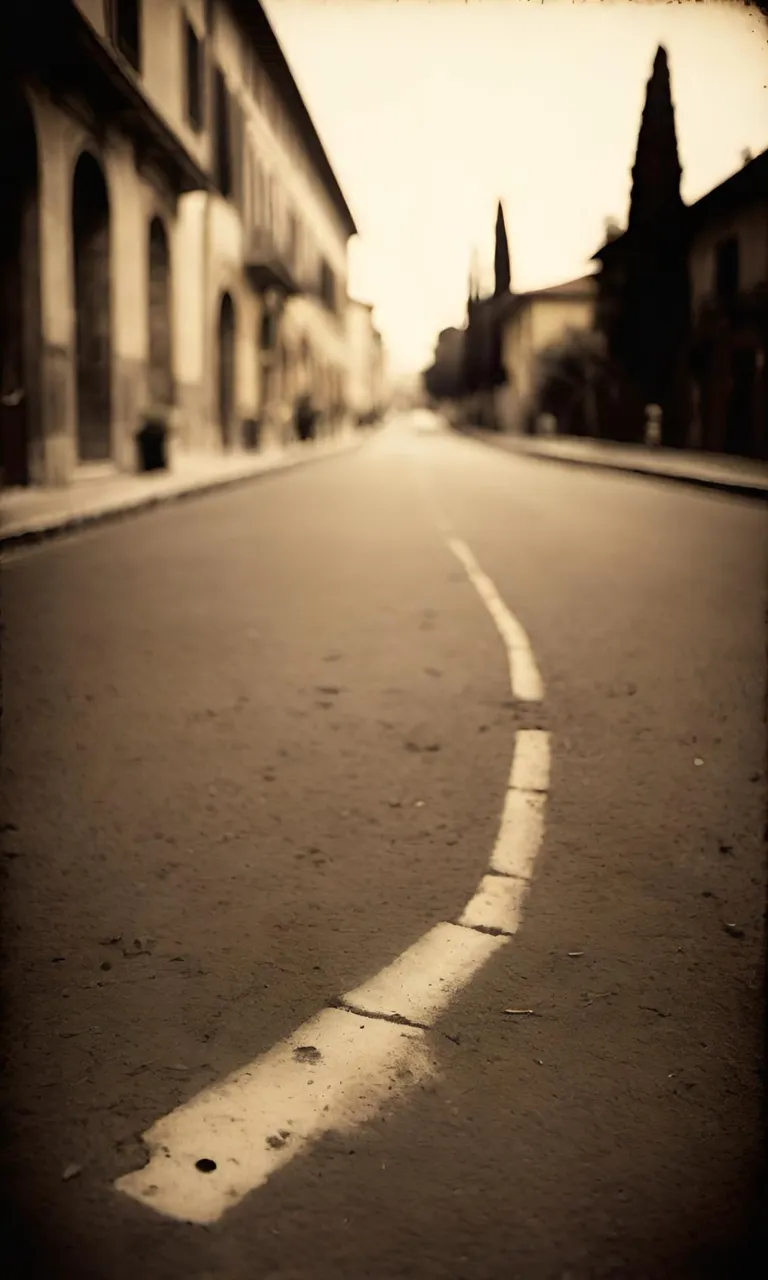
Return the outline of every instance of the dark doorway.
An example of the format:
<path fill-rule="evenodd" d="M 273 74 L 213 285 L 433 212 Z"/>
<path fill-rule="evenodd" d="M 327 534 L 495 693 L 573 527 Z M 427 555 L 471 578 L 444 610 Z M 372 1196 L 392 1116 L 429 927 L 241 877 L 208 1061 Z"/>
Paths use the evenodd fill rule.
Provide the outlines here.
<path fill-rule="evenodd" d="M 34 420 L 37 394 L 40 339 L 39 248 L 37 146 L 32 112 L 22 94 L 8 91 L 0 95 L 4 140 L 0 155 L 0 450 L 3 484 L 10 486 L 27 485 L 29 481 L 29 443 L 37 425 Z"/>
<path fill-rule="evenodd" d="M 149 225 L 149 287 L 148 291 L 149 309 L 148 325 L 149 331 L 149 393 L 152 406 L 168 406 L 174 402 L 174 387 L 172 363 L 171 297 L 170 276 L 170 258 L 166 233 L 162 221 L 155 217 Z"/>
<path fill-rule="evenodd" d="M 731 359 L 731 389 L 727 407 L 725 441 L 725 452 L 742 456 L 752 456 L 755 450 L 754 431 L 754 416 L 757 385 L 757 366 L 755 349 L 748 347 L 742 347 L 733 351 Z"/>
<path fill-rule="evenodd" d="M 112 457 L 111 422 L 111 358 L 109 206 L 106 186 L 100 166 L 90 154 L 83 152 L 76 166 L 73 185 L 73 228 L 76 330 L 77 435 L 79 460 L 87 462 L 103 461 Z"/>
<path fill-rule="evenodd" d="M 218 383 L 219 419 L 222 442 L 226 448 L 232 444 L 234 432 L 235 384 L 235 311 L 231 296 L 226 292 L 222 297 L 220 306 L 218 328 Z"/>

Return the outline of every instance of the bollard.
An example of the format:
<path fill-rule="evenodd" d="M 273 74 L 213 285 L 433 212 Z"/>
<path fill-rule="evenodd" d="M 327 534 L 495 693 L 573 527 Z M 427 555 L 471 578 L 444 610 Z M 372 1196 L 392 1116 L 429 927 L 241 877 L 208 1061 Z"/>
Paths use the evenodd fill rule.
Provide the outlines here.
<path fill-rule="evenodd" d="M 660 447 L 662 438 L 662 410 L 660 406 L 653 404 L 645 406 L 646 421 L 645 426 L 645 445 L 652 448 Z"/>

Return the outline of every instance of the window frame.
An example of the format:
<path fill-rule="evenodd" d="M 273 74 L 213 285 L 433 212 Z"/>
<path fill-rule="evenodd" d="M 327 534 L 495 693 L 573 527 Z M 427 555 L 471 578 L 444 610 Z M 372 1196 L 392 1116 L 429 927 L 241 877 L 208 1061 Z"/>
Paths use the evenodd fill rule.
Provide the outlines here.
<path fill-rule="evenodd" d="M 188 14 L 182 10 L 182 28 L 184 71 L 185 117 L 187 123 L 197 135 L 204 131 L 206 122 L 205 65 L 205 41 L 190 20 Z M 193 86 L 192 68 L 196 62 L 196 81 Z M 197 112 L 195 109 L 193 88 L 196 88 Z M 196 55 L 195 60 L 191 57 L 193 43 Z"/>

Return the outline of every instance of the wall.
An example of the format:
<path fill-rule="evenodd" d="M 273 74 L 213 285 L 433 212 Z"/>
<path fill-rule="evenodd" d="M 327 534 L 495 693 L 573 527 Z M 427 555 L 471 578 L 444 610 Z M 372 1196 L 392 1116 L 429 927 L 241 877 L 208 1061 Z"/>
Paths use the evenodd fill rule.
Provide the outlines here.
<path fill-rule="evenodd" d="M 106 0 L 75 0 L 76 7 L 91 24 L 101 37 L 105 37 L 107 33 L 106 8 Z"/>
<path fill-rule="evenodd" d="M 160 172 L 136 170 L 132 145 L 120 131 L 110 127 L 98 129 L 85 103 L 73 98 L 67 111 L 41 91 L 31 96 L 37 128 L 40 180 L 41 371 L 44 432 L 41 455 L 33 461 L 33 481 L 65 484 L 77 466 L 75 364 L 75 302 L 73 264 L 72 197 L 75 166 L 82 151 L 87 148 L 99 161 L 106 183 L 109 201 L 111 342 L 112 348 L 112 457 L 120 469 L 133 470 L 137 461 L 134 437 L 147 403 L 146 364 L 148 353 L 148 235 L 152 216 L 163 218 L 171 259 L 172 319 L 187 316 L 181 343 L 173 342 L 174 374 L 192 383 L 199 375 L 199 356 L 186 309 L 190 302 L 190 280 L 196 273 L 176 270 L 179 254 L 175 224 L 175 201 Z"/>
<path fill-rule="evenodd" d="M 347 355 L 347 392 L 349 409 L 354 414 L 364 414 L 372 410 L 374 397 L 373 374 L 373 325 L 371 308 L 367 305 L 351 298 L 347 306 L 346 321 Z"/>
<path fill-rule="evenodd" d="M 73 171 L 79 152 L 87 143 L 100 157 L 109 194 L 110 230 L 113 458 L 121 468 L 135 467 L 135 433 L 147 404 L 148 310 L 148 231 L 154 213 L 163 217 L 171 258 L 172 363 L 176 387 L 178 440 L 189 448 L 218 448 L 218 318 L 222 292 L 231 293 L 236 315 L 236 418 L 257 417 L 263 407 L 258 342 L 261 300 L 249 283 L 244 261 L 249 224 L 258 213 L 248 197 L 245 210 L 215 194 L 194 192 L 175 200 L 161 173 L 146 166 L 138 173 L 131 142 L 118 130 L 96 120 L 85 101 L 54 105 L 42 91 L 33 101 L 40 159 L 41 378 L 45 435 L 32 459 L 33 480 L 66 483 L 77 464 L 74 289 L 71 208 Z M 319 383 L 318 399 L 328 405 L 346 369 L 347 347 L 344 321 L 347 271 L 347 233 L 286 114 L 223 1 L 216 5 L 211 51 L 246 108 L 250 147 L 278 188 L 284 226 L 286 206 L 294 207 L 305 225 L 304 251 L 296 267 L 303 285 L 316 280 L 320 256 L 327 258 L 339 281 L 339 306 L 335 314 L 309 293 L 290 300 L 284 312 L 282 340 L 295 359 L 306 342 Z M 203 168 L 209 165 L 211 147 L 208 127 L 197 134 L 186 123 L 183 15 L 203 34 L 203 0 L 143 0 L 141 91 Z M 81 0 L 78 8 L 103 38 L 108 39 L 104 2 Z M 297 375 L 288 389 L 292 396 L 299 391 Z M 206 101 L 206 127 L 211 117 Z"/>
<path fill-rule="evenodd" d="M 290 117 L 280 101 L 266 71 L 224 4 L 217 6 L 213 45 L 214 55 L 225 74 L 229 87 L 240 95 L 246 114 L 246 149 L 244 218 L 247 232 L 253 225 L 273 231 L 279 244 L 284 241 L 289 211 L 297 213 L 302 225 L 302 250 L 292 266 L 305 293 L 288 301 L 282 320 L 282 338 L 295 368 L 302 345 L 308 342 L 314 365 L 340 379 L 346 369 L 346 337 L 344 319 L 347 278 L 347 238 L 343 224 L 312 165 Z M 325 257 L 337 278 L 340 308 L 334 314 L 311 292 L 318 282 L 320 257 Z M 271 182 L 275 195 L 274 218 L 270 214 L 265 202 L 254 208 L 252 167 L 257 167 L 266 191 Z M 222 244 L 231 234 L 222 229 L 215 234 Z M 292 394 L 298 390 L 298 376 L 293 379 Z M 258 319 L 258 304 L 255 305 L 254 326 Z"/>
<path fill-rule="evenodd" d="M 149 103 L 176 134 L 185 148 L 203 168 L 207 168 L 210 160 L 210 135 L 207 125 L 199 132 L 191 127 L 186 118 L 186 72 L 183 18 L 187 17 L 199 35 L 203 33 L 204 4 L 202 0 L 141 0 L 141 67 L 136 82 Z M 77 7 L 99 34 L 109 42 L 111 34 L 106 22 L 107 0 L 76 0 Z M 133 71 L 123 59 L 120 64 L 127 74 L 133 76 Z"/>
<path fill-rule="evenodd" d="M 746 291 L 768 280 L 768 200 L 745 209 L 734 211 L 730 216 L 722 216 L 701 230 L 694 238 L 689 255 L 689 262 L 694 315 L 704 302 L 715 295 L 715 252 L 718 241 L 733 235 L 738 236 L 740 256 L 740 287 Z"/>
<path fill-rule="evenodd" d="M 545 347 L 562 339 L 569 329 L 590 329 L 593 323 L 594 301 L 544 295 L 528 298 L 521 308 L 505 325 L 502 343 L 502 357 L 507 376 L 507 386 L 500 389 L 495 396 L 496 411 L 503 429 L 510 431 L 519 430 L 527 398 L 533 390 L 537 354 Z"/>

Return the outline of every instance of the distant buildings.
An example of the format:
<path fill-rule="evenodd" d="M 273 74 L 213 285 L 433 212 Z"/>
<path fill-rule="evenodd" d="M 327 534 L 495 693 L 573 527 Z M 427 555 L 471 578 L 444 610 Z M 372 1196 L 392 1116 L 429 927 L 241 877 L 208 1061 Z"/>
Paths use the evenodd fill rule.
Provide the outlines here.
<path fill-rule="evenodd" d="M 768 385 L 766 367 L 768 348 L 768 151 L 763 152 L 689 208 L 688 214 L 689 260 L 692 300 L 690 363 L 693 387 L 691 424 L 688 443 L 692 447 L 768 459 Z"/>
<path fill-rule="evenodd" d="M 502 327 L 502 359 L 506 380 L 496 393 L 496 423 L 500 430 L 514 432 L 523 430 L 535 418 L 534 394 L 536 387 L 537 363 L 542 353 L 578 332 L 590 331 L 593 325 L 596 293 L 594 275 L 539 290 L 510 296 L 506 304 L 506 312 Z"/>
<path fill-rule="evenodd" d="M 596 255 L 599 261 L 597 324 L 606 338 L 610 361 L 607 392 L 601 398 L 600 433 L 618 440 L 642 441 L 645 404 L 656 403 L 663 409 L 662 442 L 668 445 L 768 458 L 768 398 L 765 366 L 768 347 L 768 152 L 753 160 L 745 152 L 743 168 L 691 206 L 684 206 L 679 196 L 680 167 L 677 158 L 666 55 L 660 49 L 649 84 L 638 145 L 628 229 L 624 234 L 612 237 Z"/>
<path fill-rule="evenodd" d="M 4 125 L 0 172 L 0 426 L 5 484 L 65 484 L 95 468 L 136 469 L 136 435 L 148 419 L 169 426 L 175 445 L 188 450 L 232 450 L 287 438 L 296 397 L 308 391 L 321 412 L 320 430 L 333 430 L 344 414 L 347 375 L 347 244 L 357 228 L 262 6 L 254 0 L 77 0 L 4 0 L 0 14 L 0 106 Z"/>
<path fill-rule="evenodd" d="M 373 305 L 349 298 L 346 312 L 347 370 L 347 407 L 355 422 L 362 423 L 372 421 L 383 408 L 385 396 L 385 380 L 384 351 L 381 336 L 373 322 Z"/>
<path fill-rule="evenodd" d="M 453 399 L 452 418 L 504 431 L 533 431 L 544 414 L 561 430 L 635 444 L 645 441 L 648 406 L 661 408 L 662 445 L 725 452 L 768 460 L 768 150 L 755 158 L 745 151 L 742 168 L 689 208 L 682 201 L 674 114 L 666 52 L 659 48 L 647 86 L 634 166 L 627 230 L 608 220 L 605 242 L 595 255 L 597 275 L 519 296 L 508 290 L 509 262 L 503 218 L 497 219 L 496 290 L 482 299 L 471 281 L 465 329 L 450 331 L 450 345 L 441 339 L 424 383 L 433 396 Z M 457 381 L 455 353 L 463 347 L 463 373 Z"/>

